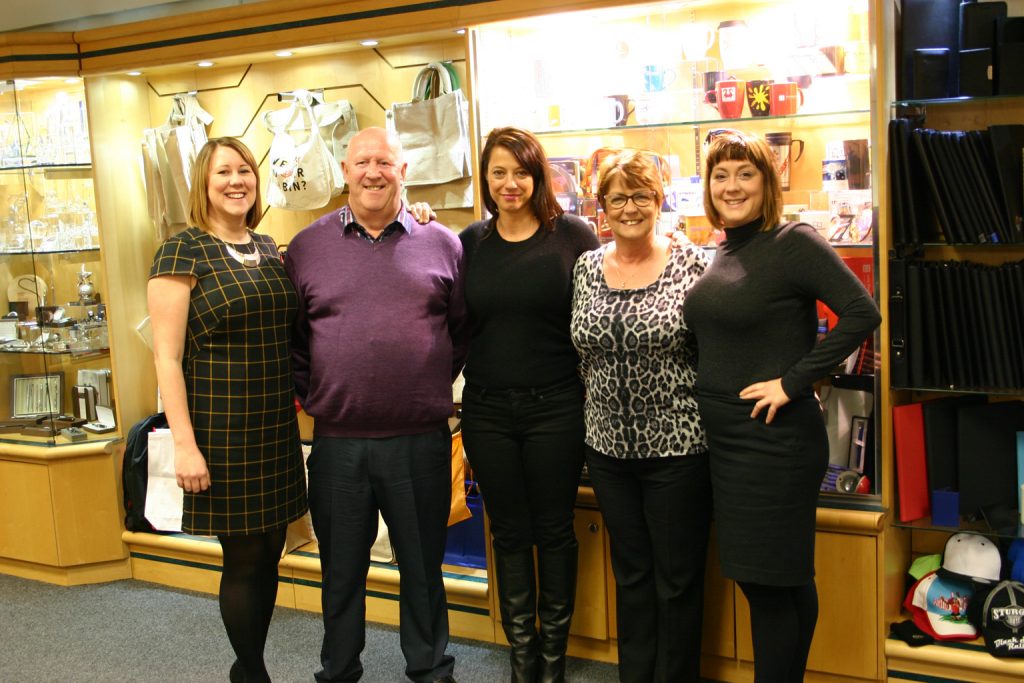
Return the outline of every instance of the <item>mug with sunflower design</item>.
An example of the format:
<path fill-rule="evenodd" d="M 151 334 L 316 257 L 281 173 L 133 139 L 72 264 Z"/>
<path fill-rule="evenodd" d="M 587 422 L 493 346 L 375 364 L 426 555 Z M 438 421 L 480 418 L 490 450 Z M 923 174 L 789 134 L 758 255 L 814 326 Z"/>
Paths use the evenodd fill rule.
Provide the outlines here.
<path fill-rule="evenodd" d="M 746 97 L 748 106 L 752 116 L 757 117 L 766 116 L 770 114 L 772 80 L 751 80 L 746 82 Z"/>

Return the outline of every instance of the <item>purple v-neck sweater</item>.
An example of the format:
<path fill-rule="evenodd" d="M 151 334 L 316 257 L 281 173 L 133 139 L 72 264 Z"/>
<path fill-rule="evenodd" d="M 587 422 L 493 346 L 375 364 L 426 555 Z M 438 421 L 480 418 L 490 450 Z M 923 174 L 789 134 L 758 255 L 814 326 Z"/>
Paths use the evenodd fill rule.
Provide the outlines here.
<path fill-rule="evenodd" d="M 333 437 L 381 437 L 420 433 L 442 426 L 453 411 L 451 383 L 461 369 L 465 356 L 465 305 L 463 292 L 462 247 L 456 235 L 437 222 L 419 226 L 403 208 L 395 219 L 402 227 L 379 242 L 371 242 L 346 225 L 353 218 L 347 208 L 325 215 L 300 232 L 289 244 L 285 264 L 299 296 L 299 312 L 293 337 L 293 368 L 298 399 L 315 421 L 315 435 Z"/>

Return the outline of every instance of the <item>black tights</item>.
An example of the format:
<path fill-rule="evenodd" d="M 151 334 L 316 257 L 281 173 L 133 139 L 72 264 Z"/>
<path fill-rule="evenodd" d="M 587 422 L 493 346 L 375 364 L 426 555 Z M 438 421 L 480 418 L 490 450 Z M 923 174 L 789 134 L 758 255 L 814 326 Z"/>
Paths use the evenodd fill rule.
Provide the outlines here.
<path fill-rule="evenodd" d="M 738 583 L 750 604 L 755 673 L 755 683 L 799 683 L 803 678 L 818 615 L 818 601 L 816 587 L 813 581 L 801 586 L 773 586 L 744 582 Z"/>
<path fill-rule="evenodd" d="M 232 668 L 233 677 L 242 672 L 245 683 L 270 681 L 263 659 L 264 649 L 276 599 L 278 586 L 278 566 L 286 535 L 286 527 L 266 532 L 248 535 L 217 535 L 223 550 L 223 570 L 219 593 L 220 610 L 227 634 L 238 661 Z"/>

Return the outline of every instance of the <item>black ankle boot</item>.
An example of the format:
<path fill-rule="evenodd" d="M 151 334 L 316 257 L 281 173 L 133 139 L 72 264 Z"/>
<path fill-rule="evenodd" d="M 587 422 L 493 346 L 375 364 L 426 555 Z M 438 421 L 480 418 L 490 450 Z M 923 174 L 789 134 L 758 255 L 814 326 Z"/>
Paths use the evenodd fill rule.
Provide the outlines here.
<path fill-rule="evenodd" d="M 498 586 L 499 607 L 502 619 L 502 627 L 510 645 L 511 683 L 535 683 L 539 665 L 539 641 L 536 626 L 536 590 L 533 549 L 511 553 L 505 553 L 495 549 L 493 556 Z"/>
<path fill-rule="evenodd" d="M 540 618 L 541 661 L 539 683 L 563 683 L 565 679 L 565 658 L 575 601 L 578 559 L 578 551 L 575 545 L 569 549 L 558 551 L 538 551 L 539 614 Z"/>

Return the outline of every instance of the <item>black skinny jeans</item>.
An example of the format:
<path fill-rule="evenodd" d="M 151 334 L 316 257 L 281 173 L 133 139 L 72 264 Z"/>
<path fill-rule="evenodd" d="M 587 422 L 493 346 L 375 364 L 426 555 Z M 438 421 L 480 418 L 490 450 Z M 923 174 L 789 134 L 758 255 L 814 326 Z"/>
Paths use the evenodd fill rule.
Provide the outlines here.
<path fill-rule="evenodd" d="M 523 390 L 489 390 L 470 385 L 464 388 L 462 429 L 464 446 L 482 495 L 490 520 L 495 549 L 499 552 L 514 553 L 536 546 L 539 552 L 563 550 L 577 546 L 573 525 L 574 508 L 584 455 L 583 388 L 576 379 L 549 389 Z"/>

